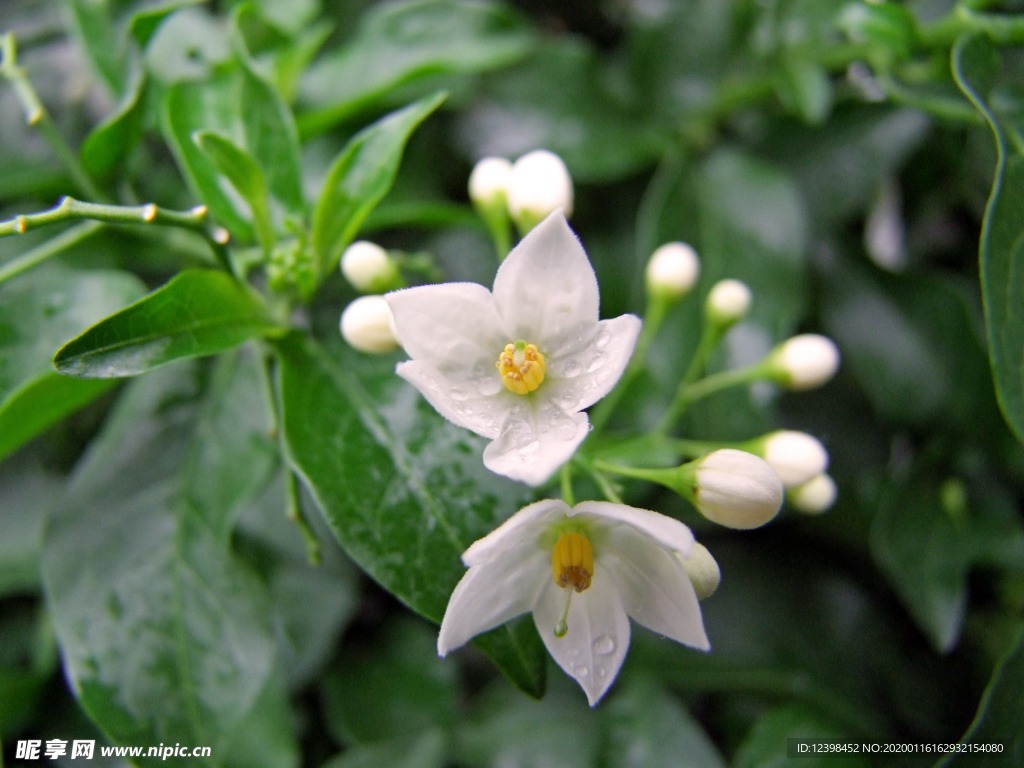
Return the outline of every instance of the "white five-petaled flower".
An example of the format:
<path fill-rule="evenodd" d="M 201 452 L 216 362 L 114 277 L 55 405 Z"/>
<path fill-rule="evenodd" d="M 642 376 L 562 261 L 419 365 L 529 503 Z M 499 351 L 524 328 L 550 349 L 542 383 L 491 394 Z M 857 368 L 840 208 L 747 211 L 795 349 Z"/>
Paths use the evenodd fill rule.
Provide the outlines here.
<path fill-rule="evenodd" d="M 606 395 L 619 379 L 633 350 L 642 322 L 633 315 L 598 321 L 599 295 L 595 274 L 583 249 L 561 212 L 557 210 L 529 233 L 503 262 L 497 273 L 492 292 L 475 283 L 446 283 L 405 289 L 387 295 L 400 342 L 411 359 L 399 364 L 396 372 L 416 387 L 445 418 L 493 441 L 484 449 L 483 462 L 491 471 L 537 486 L 546 481 L 560 465 L 569 459 L 590 430 L 587 414 L 580 412 Z"/>
<path fill-rule="evenodd" d="M 451 596 L 438 636 L 438 651 L 442 657 L 475 636 L 530 611 L 544 643 L 559 666 L 580 683 L 593 707 L 613 683 L 628 650 L 631 618 L 654 631 L 686 645 L 703 650 L 709 649 L 696 593 L 684 564 L 695 543 L 690 529 L 677 520 L 657 513 L 610 502 L 584 501 L 571 508 L 560 500 L 543 500 L 523 508 L 493 532 L 471 545 L 461 557 L 468 569 Z"/>

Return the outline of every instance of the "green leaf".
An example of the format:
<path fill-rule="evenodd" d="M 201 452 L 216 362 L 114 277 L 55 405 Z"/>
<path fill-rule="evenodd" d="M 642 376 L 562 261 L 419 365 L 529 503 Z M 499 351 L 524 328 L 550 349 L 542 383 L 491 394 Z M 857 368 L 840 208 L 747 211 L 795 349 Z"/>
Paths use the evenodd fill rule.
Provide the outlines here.
<path fill-rule="evenodd" d="M 206 382 L 195 365 L 159 371 L 132 383 L 74 475 L 48 521 L 43 558 L 44 583 L 67 677 L 82 708 L 117 744 L 183 744 L 211 746 L 214 757 L 204 765 L 293 765 L 298 763 L 282 689 L 275 676 L 276 631 L 265 588 L 259 577 L 231 552 L 224 535 L 225 520 L 233 519 L 266 479 L 267 409 L 247 409 L 241 416 L 233 410 L 235 398 L 252 401 L 261 386 L 256 360 L 232 355 L 222 359 Z M 250 754 L 236 747 L 239 733 L 253 734 L 278 732 L 273 749 Z M 262 444 L 253 445 L 253 435 L 263 433 Z M 292 758 L 278 760 L 283 749 Z"/>
<path fill-rule="evenodd" d="M 196 143 L 248 204 L 250 208 L 259 240 L 265 251 L 269 251 L 274 245 L 274 236 L 272 227 L 267 182 L 262 170 L 253 157 L 244 150 L 225 137 L 210 131 L 203 131 L 194 134 L 193 138 Z"/>
<path fill-rule="evenodd" d="M 0 305 L 5 309 L 0 315 L 0 458 L 4 457 L 58 421 L 96 398 L 112 385 L 108 382 L 90 382 L 65 379 L 53 371 L 50 361 L 53 351 L 68 338 L 142 295 L 145 286 L 135 277 L 125 272 L 105 271 L 77 272 L 52 264 L 34 270 L 0 286 Z"/>
<path fill-rule="evenodd" d="M 303 135 L 321 133 L 341 121 L 383 102 L 400 86 L 410 87 L 423 81 L 433 82 L 440 75 L 467 75 L 499 68 L 524 57 L 532 48 L 535 38 L 524 21 L 504 5 L 473 0 L 416 0 L 412 2 L 375 4 L 359 19 L 358 28 L 347 44 L 326 55 L 310 69 L 301 83 L 301 101 L 314 107 L 298 117 Z"/>
<path fill-rule="evenodd" d="M 269 319 L 265 305 L 259 296 L 227 274 L 211 270 L 185 270 L 165 285 L 128 307 L 96 324 L 60 348 L 53 359 L 54 366 L 64 375 L 92 378 L 122 377 L 136 375 L 179 359 L 210 355 L 232 348 L 251 338 L 280 332 L 280 328 Z"/>
<path fill-rule="evenodd" d="M 123 168 L 142 134 L 142 115 L 147 79 L 143 68 L 136 63 L 125 93 L 114 112 L 92 130 L 83 142 L 80 152 L 83 166 L 90 175 L 100 179 L 109 180 L 119 168 Z"/>
<path fill-rule="evenodd" d="M 348 644 L 342 653 L 342 661 L 324 679 L 325 714 L 333 731 L 348 745 L 384 741 L 396 736 L 409 735 L 435 727 L 442 730 L 452 727 L 457 721 L 458 667 L 449 661 L 437 658 L 436 648 L 437 636 L 424 623 L 403 619 L 386 625 L 379 630 L 383 637 L 375 637 L 372 646 L 362 647 L 357 643 Z"/>
<path fill-rule="evenodd" d="M 328 274 L 334 269 L 343 251 L 358 231 L 364 219 L 388 192 L 397 174 L 405 146 L 411 134 L 444 100 L 444 94 L 434 94 L 388 115 L 361 131 L 350 140 L 332 165 L 315 208 L 313 219 L 312 242 L 321 262 L 321 274 Z"/>
<path fill-rule="evenodd" d="M 760 717 L 748 733 L 737 751 L 733 766 L 737 768 L 788 768 L 794 764 L 794 757 L 789 754 L 788 739 L 818 739 L 836 741 L 855 741 L 853 737 L 831 723 L 820 713 L 804 707 L 790 705 L 777 708 Z M 825 756 L 797 755 L 796 764 L 808 768 L 866 768 L 872 764 L 866 757 L 859 755 L 830 754 Z"/>
<path fill-rule="evenodd" d="M 252 211 L 222 188 L 221 169 L 192 140 L 196 132 L 216 133 L 249 154 L 264 174 L 277 220 L 287 215 L 300 216 L 304 209 L 301 177 L 298 136 L 290 110 L 270 83 L 253 70 L 242 51 L 236 66 L 223 70 L 208 80 L 179 82 L 168 88 L 164 107 L 163 122 L 165 136 L 183 172 L 196 193 L 210 208 L 211 213 L 239 239 L 248 240 L 251 236 Z"/>
<path fill-rule="evenodd" d="M 94 69 L 99 76 L 113 93 L 118 94 L 122 93 L 122 65 L 126 49 L 125 42 L 118 33 L 116 22 L 113 16 L 111 3 L 96 3 L 89 0 L 71 0 L 68 4 L 79 40 Z"/>
<path fill-rule="evenodd" d="M 607 741 L 603 751 L 609 765 L 618 768 L 644 768 L 648 766 L 677 765 L 681 755 L 686 755 L 685 764 L 710 768 L 725 768 L 725 761 L 709 737 L 687 711 L 684 706 L 649 677 L 629 677 L 629 684 L 620 684 L 618 690 L 601 712 L 601 718 Z"/>
<path fill-rule="evenodd" d="M 379 768 L 384 765 L 393 768 L 443 768 L 446 764 L 446 739 L 443 731 L 429 730 L 411 737 L 406 736 L 368 745 L 359 745 L 348 750 L 324 764 L 321 768 Z"/>
<path fill-rule="evenodd" d="M 459 559 L 465 548 L 531 500 L 525 488 L 490 473 L 482 467 L 482 441 L 444 421 L 393 373 L 392 359 L 368 359 L 346 348 L 327 350 L 297 335 L 278 342 L 283 429 L 290 460 L 309 488 L 342 547 L 361 568 L 412 609 L 436 623 L 441 621 L 450 593 L 465 571 Z M 544 650 L 531 622 L 520 622 L 492 631 L 478 641 L 512 680 L 524 690 L 539 696 L 544 686 Z"/>
<path fill-rule="evenodd" d="M 30 455 L 22 455 L 0 463 L 0 532 L 0 596 L 39 592 L 40 572 L 39 562 L 45 512 L 59 493 L 61 486 L 58 478 L 50 476 L 39 467 L 37 459 Z"/>
<path fill-rule="evenodd" d="M 989 766 L 993 768 L 1024 763 L 1024 720 L 1019 716 L 1024 709 L 1024 626 L 1013 643 L 995 669 L 983 695 L 974 719 L 961 741 L 966 744 L 975 745 L 977 750 L 952 754 L 937 765 L 942 768 L 965 766 Z M 1000 751 L 984 751 L 987 746 L 999 745 Z"/>
<path fill-rule="evenodd" d="M 1020 139 L 1019 126 L 999 113 L 992 105 L 999 100 L 996 82 L 1001 62 L 992 42 L 984 36 L 961 37 L 953 50 L 953 70 L 959 86 L 987 121 L 994 135 L 997 153 L 997 163 L 993 186 L 986 210 L 980 246 L 980 270 L 989 352 L 998 400 L 1005 419 L 1020 441 L 1024 441 L 1024 266 L 1024 156 L 1011 150 L 1007 141 Z"/>

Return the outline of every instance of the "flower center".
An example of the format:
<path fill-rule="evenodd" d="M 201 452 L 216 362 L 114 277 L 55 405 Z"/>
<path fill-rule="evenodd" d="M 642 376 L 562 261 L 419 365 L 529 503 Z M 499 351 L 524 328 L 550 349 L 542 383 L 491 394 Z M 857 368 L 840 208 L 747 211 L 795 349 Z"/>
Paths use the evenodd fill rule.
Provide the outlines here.
<path fill-rule="evenodd" d="M 524 341 L 520 340 L 506 345 L 496 364 L 502 382 L 507 389 L 517 394 L 524 395 L 536 390 L 544 380 L 546 368 L 545 359 L 534 344 L 529 344 Z"/>
<path fill-rule="evenodd" d="M 561 588 L 566 589 L 565 603 L 561 616 L 553 630 L 556 637 L 564 637 L 568 631 L 567 620 L 573 592 L 582 592 L 590 587 L 594 569 L 592 544 L 586 536 L 577 532 L 566 532 L 561 534 L 552 551 L 552 572 L 554 582 Z"/>
<path fill-rule="evenodd" d="M 587 536 L 574 532 L 566 532 L 561 535 L 552 550 L 552 570 L 555 583 L 562 588 L 572 587 L 578 594 L 590 587 L 594 567 L 592 546 Z"/>

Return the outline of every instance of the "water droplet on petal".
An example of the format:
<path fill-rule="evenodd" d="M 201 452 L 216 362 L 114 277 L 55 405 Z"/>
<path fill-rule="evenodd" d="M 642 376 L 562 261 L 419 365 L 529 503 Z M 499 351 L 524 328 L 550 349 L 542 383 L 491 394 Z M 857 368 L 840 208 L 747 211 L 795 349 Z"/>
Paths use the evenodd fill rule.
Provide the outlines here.
<path fill-rule="evenodd" d="M 589 676 L 589 668 L 583 665 L 581 665 L 573 668 L 573 673 L 580 678 Z"/>
<path fill-rule="evenodd" d="M 467 397 L 467 393 L 460 387 L 451 387 L 449 394 L 453 400 L 465 400 Z"/>
<path fill-rule="evenodd" d="M 563 375 L 568 378 L 573 378 L 578 376 L 581 372 L 581 366 L 578 360 L 572 359 L 566 363 Z"/>
<path fill-rule="evenodd" d="M 479 394 L 485 396 L 491 396 L 497 394 L 502 388 L 502 384 L 497 375 L 486 375 L 477 379 L 476 384 L 476 388 Z"/>
<path fill-rule="evenodd" d="M 588 373 L 593 373 L 605 365 L 606 357 L 605 353 L 597 353 L 589 361 L 586 369 Z"/>
<path fill-rule="evenodd" d="M 598 335 L 596 339 L 595 344 L 597 348 L 601 349 L 607 346 L 611 338 L 611 334 L 606 330 L 602 330 Z"/>
<path fill-rule="evenodd" d="M 603 667 L 599 666 L 595 668 L 598 677 L 603 678 L 607 675 L 607 670 Z"/>
<path fill-rule="evenodd" d="M 601 655 L 608 655 L 614 652 L 616 648 L 616 643 L 609 635 L 601 635 L 594 640 L 592 646 L 594 653 Z"/>

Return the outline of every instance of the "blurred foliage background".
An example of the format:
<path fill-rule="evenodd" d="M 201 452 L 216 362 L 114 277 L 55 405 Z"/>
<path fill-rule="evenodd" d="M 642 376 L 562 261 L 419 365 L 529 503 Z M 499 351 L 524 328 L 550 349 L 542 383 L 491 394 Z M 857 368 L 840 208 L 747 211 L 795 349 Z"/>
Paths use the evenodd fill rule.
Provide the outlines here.
<path fill-rule="evenodd" d="M 1024 764 L 1024 530 L 1021 518 L 1024 417 L 1021 237 L 1024 3 L 960 0 L 873 3 L 827 0 L 388 1 L 3 0 L 0 141 L 0 268 L 0 734 L 8 762 L 19 739 L 96 739 L 103 744 L 212 746 L 213 758 L 179 763 L 242 766 L 764 766 L 784 764 L 789 736 L 915 742 L 1002 741 L 1015 757 L 956 756 L 943 764 Z M 599 273 L 604 317 L 643 310 L 643 264 L 661 242 L 691 241 L 703 257 L 702 291 L 722 277 L 743 279 L 755 293 L 752 311 L 712 359 L 715 370 L 747 363 L 799 330 L 829 334 L 843 351 L 841 374 L 823 389 L 797 397 L 760 385 L 716 394 L 686 416 L 685 434 L 706 440 L 740 440 L 779 426 L 814 433 L 827 445 L 840 497 L 831 512 L 813 519 L 787 509 L 767 528 L 740 533 L 711 529 L 670 492 L 629 485 L 630 502 L 686 519 L 720 562 L 723 585 L 703 606 L 712 653 L 695 653 L 640 630 L 612 694 L 594 711 L 542 654 L 531 623 L 518 623 L 443 661 L 435 658 L 436 623 L 463 568 L 448 529 L 466 546 L 532 498 L 527 490 L 485 472 L 478 440 L 448 426 L 391 372 L 398 355 L 373 358 L 346 349 L 337 336 L 338 312 L 356 295 L 334 268 L 342 247 L 358 235 L 430 260 L 447 279 L 492 282 L 493 248 L 465 195 L 472 164 L 486 154 L 512 158 L 541 146 L 560 154 L 573 174 L 577 199 L 572 221 Z M 698 340 L 700 301 L 675 308 L 612 426 L 639 433 L 657 422 Z M 20 223 L 17 217 L 50 210 L 65 195 L 106 208 Z M 804 759 L 802 765 L 897 765 L 884 758 Z"/>

